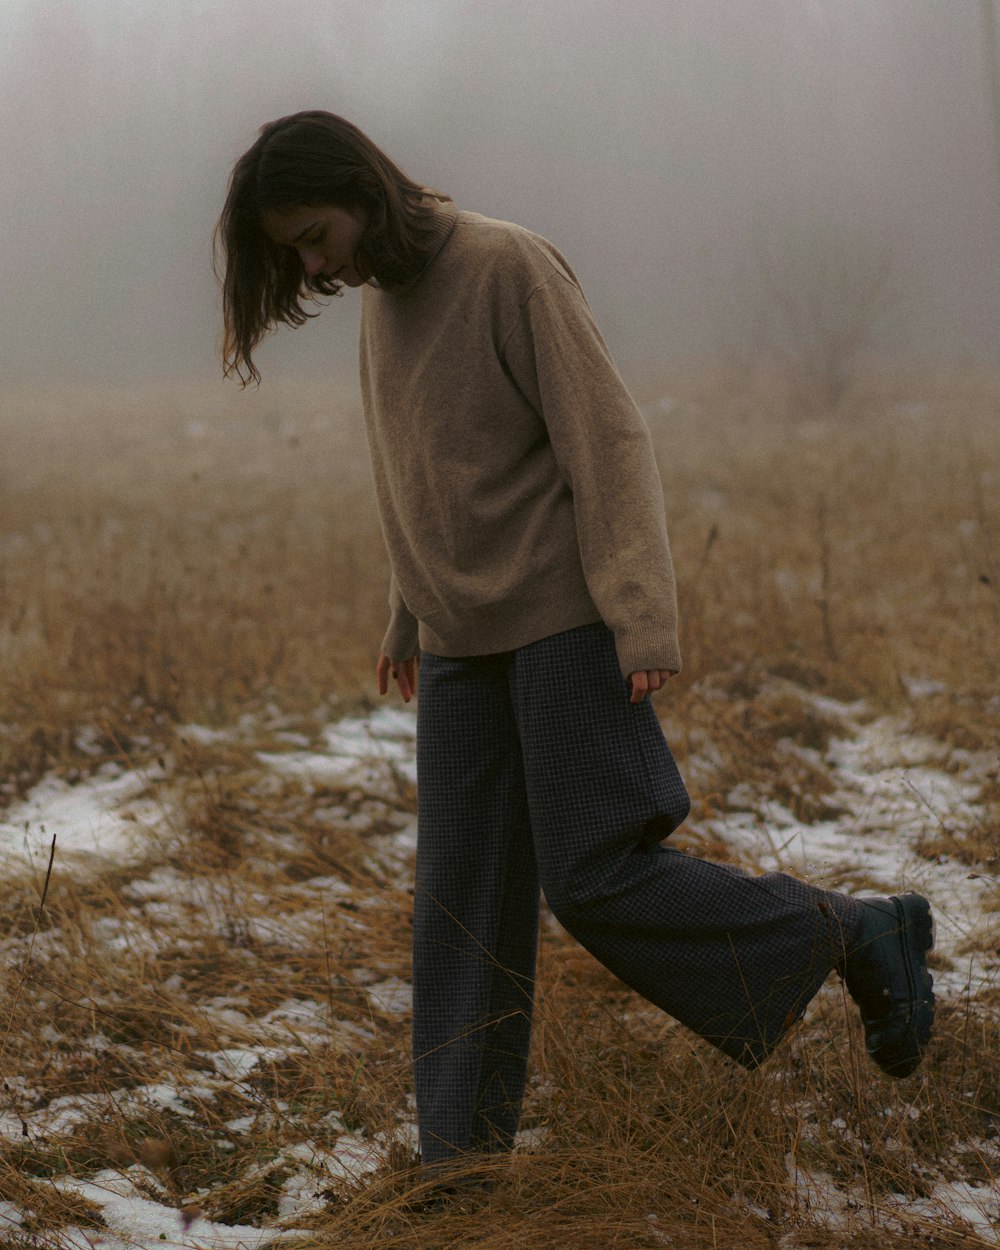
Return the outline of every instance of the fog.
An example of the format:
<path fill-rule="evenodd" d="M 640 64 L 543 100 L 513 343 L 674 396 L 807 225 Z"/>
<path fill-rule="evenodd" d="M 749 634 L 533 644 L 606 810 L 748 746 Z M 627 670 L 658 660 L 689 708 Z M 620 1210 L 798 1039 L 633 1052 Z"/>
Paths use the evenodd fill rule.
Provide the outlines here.
<path fill-rule="evenodd" d="M 875 352 L 943 360 L 995 360 L 1000 290 L 998 188 L 980 0 L 370 0 L 3 0 L 0 25 L 4 176 L 0 183 L 0 244 L 4 279 L 0 383 L 217 379 L 218 294 L 210 268 L 210 238 L 232 164 L 267 119 L 315 106 L 343 114 L 369 132 L 411 176 L 449 192 L 461 207 L 517 221 L 552 239 L 570 260 L 626 373 L 633 376 L 676 362 L 766 344 L 776 288 L 808 284 L 800 268 L 812 257 L 859 269 L 886 262 L 898 297 L 870 344 Z M 357 294 L 347 293 L 306 328 L 280 331 L 259 355 L 266 380 L 296 374 L 347 378 L 355 355 Z"/>

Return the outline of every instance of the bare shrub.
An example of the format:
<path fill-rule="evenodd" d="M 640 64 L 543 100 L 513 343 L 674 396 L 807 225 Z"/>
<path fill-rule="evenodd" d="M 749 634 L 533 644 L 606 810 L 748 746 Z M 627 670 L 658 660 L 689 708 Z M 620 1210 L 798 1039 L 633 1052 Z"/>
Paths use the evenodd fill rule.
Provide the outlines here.
<path fill-rule="evenodd" d="M 758 243 L 755 282 L 760 287 L 753 353 L 782 377 L 791 413 L 806 417 L 838 408 L 857 380 L 857 369 L 866 353 L 873 349 L 877 333 L 905 297 L 895 247 L 869 236 L 861 230 L 812 221 L 787 225 L 778 238 Z"/>

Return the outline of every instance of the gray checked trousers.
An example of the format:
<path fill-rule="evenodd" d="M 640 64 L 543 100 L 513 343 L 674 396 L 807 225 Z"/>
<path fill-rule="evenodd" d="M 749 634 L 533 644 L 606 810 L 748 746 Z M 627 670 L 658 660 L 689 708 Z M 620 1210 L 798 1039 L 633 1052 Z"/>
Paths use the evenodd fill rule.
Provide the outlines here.
<path fill-rule="evenodd" d="M 470 1152 L 493 1152 L 511 1147 L 520 1114 L 530 1037 L 540 888 L 559 923 L 621 980 L 737 1061 L 752 1068 L 764 1060 L 823 983 L 860 918 L 855 901 L 776 873 L 756 877 L 659 845 L 688 813 L 688 799 L 650 702 L 630 704 L 610 631 L 601 622 L 564 632 L 510 652 L 482 657 L 421 656 L 418 707 L 418 843 L 414 906 L 414 1073 L 422 1161 L 430 1166 Z"/>

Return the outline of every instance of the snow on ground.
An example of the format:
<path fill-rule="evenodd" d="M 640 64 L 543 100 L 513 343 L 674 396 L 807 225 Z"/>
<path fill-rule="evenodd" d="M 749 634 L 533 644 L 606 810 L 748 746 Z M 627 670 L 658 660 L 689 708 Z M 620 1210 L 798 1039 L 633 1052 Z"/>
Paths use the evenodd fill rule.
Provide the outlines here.
<path fill-rule="evenodd" d="M 71 783 L 55 775 L 44 778 L 22 801 L 11 806 L 0 820 L 0 867 L 16 868 L 25 864 L 44 872 L 55 836 L 58 862 L 71 858 L 75 870 L 100 872 L 107 864 L 138 860 L 149 849 L 146 835 L 169 827 L 172 814 L 168 774 L 157 764 L 139 772 L 109 762 L 88 779 Z M 400 778 L 412 784 L 416 778 L 415 749 L 416 717 L 408 711 L 380 708 L 366 717 L 351 717 L 327 726 L 322 733 L 322 749 L 256 753 L 265 770 L 311 784 L 355 787 L 375 795 L 398 783 Z M 178 736 L 191 742 L 208 745 L 240 740 L 253 728 L 243 722 L 234 732 L 193 725 L 182 726 Z M 342 819 L 346 813 L 331 808 L 329 816 Z M 295 734 L 285 736 L 305 745 L 309 741 Z"/>
<path fill-rule="evenodd" d="M 34 787 L 26 799 L 8 810 L 0 821 L 0 867 L 26 862 L 44 872 L 49 859 L 52 838 L 56 837 L 60 861 L 65 857 L 87 864 L 99 871 L 103 864 L 138 859 L 146 848 L 137 835 L 139 830 L 155 828 L 163 818 L 163 809 L 153 796 L 153 786 L 164 777 L 158 765 L 142 773 L 107 764 L 88 780 L 74 785 L 56 776 L 48 776 Z"/>
<path fill-rule="evenodd" d="M 320 753 L 307 751 L 275 753 L 262 752 L 257 755 L 264 766 L 284 775 L 292 776 L 317 784 L 350 784 L 368 791 L 377 791 L 393 780 L 394 773 L 411 782 L 416 782 L 415 744 L 416 728 L 415 716 L 411 713 L 394 709 L 379 709 L 366 718 L 352 717 L 328 726 L 323 732 L 324 748 Z"/>
<path fill-rule="evenodd" d="M 920 855 L 919 844 L 943 825 L 979 820 L 988 760 L 953 752 L 944 768 L 940 743 L 908 734 L 904 721 L 890 716 L 872 718 L 864 707 L 816 699 L 817 709 L 833 715 L 845 730 L 821 753 L 788 743 L 784 746 L 826 769 L 836 784 L 828 802 L 842 815 L 806 825 L 779 803 L 739 786 L 728 795 L 728 809 L 703 821 L 702 825 L 764 869 L 779 868 L 858 891 L 916 889 L 929 895 L 936 911 L 938 942 L 945 955 L 997 919 L 982 907 L 991 881 L 952 859 Z M 135 860 L 148 850 L 148 831 L 171 824 L 169 762 L 143 773 L 109 765 L 75 785 L 50 776 L 6 812 L 0 826 L 0 866 L 45 869 L 53 834 L 57 839 L 57 862 L 71 858 L 75 872 Z M 327 725 L 317 743 L 292 733 L 283 736 L 289 750 L 256 753 L 264 773 L 294 779 L 306 786 L 354 786 L 367 796 L 390 795 L 415 777 L 415 717 L 410 710 L 380 710 Z M 157 1246 L 257 1248 L 276 1243 L 287 1231 L 216 1224 L 199 1217 L 188 1223 L 174 1207 L 153 1201 L 137 1166 L 58 1182 L 100 1206 L 108 1230 L 65 1229 L 47 1236 L 46 1245 L 65 1249 L 144 1250 Z M 263 1019 L 251 1019 L 241 999 L 221 997 L 206 1006 L 220 1022 L 259 1044 L 226 1046 L 206 1058 L 215 1072 L 201 1072 L 199 1089 L 151 1085 L 121 1093 L 131 1102 L 144 1101 L 185 1114 L 194 1098 L 212 1096 L 213 1081 L 243 1082 L 259 1065 L 337 1030 L 347 1037 L 369 1036 L 361 1022 L 333 1019 L 324 1005 L 290 1000 Z M 358 1178 L 378 1166 L 388 1144 L 351 1133 L 331 1114 L 338 1137 L 332 1149 L 305 1142 L 283 1154 L 293 1171 L 283 1187 L 279 1213 L 282 1224 L 305 1223 L 332 1180 Z M 954 1181 L 939 1186 L 925 1203 L 928 1220 L 942 1210 L 958 1211 L 985 1239 L 999 1242 L 995 1193 Z M 837 1224 L 857 1202 L 834 1180 L 803 1171 L 790 1160 L 789 1173 L 818 1224 Z M 996 964 L 978 941 L 978 953 L 955 960 L 955 972 L 937 973 L 940 992 L 956 995 L 996 977 Z M 373 971 L 363 980 L 370 1005 L 385 1013 L 406 1013 L 411 1007 L 411 987 L 405 981 Z M 162 866 L 125 889 L 148 907 L 179 907 L 171 869 Z M 407 872 L 415 840 L 414 821 L 372 839 L 400 871 Z M 72 1124 L 82 1100 L 58 1098 L 34 1119 L 33 1132 L 44 1134 Z M 191 742 L 247 741 L 252 727 L 242 723 L 231 733 L 188 725 L 180 732 Z M 16 1245 L 20 1213 L 8 1202 L 0 1205 L 0 1228 Z M 0 1136 L 17 1137 L 23 1130 L 19 1117 L 0 1113 Z M 349 815 L 338 807 L 326 813 L 333 822 Z M 342 881 L 329 879 L 330 897 L 344 888 Z M 192 900 L 204 911 L 213 905 L 209 896 Z"/>
<path fill-rule="evenodd" d="M 941 766 L 942 746 L 931 738 L 912 735 L 895 716 L 870 719 L 864 706 L 816 699 L 819 709 L 834 714 L 844 726 L 845 734 L 832 740 L 824 754 L 786 742 L 786 749 L 825 766 L 836 785 L 826 802 L 844 815 L 806 824 L 779 802 L 755 799 L 749 787 L 740 787 L 727 796 L 735 809 L 705 823 L 730 846 L 743 850 L 764 870 L 784 870 L 811 881 L 864 894 L 917 891 L 930 899 L 936 921 L 936 950 L 956 963 L 954 969 L 935 972 L 939 994 L 963 993 L 971 979 L 973 989 L 997 978 L 998 960 L 984 950 L 958 955 L 956 951 L 975 935 L 985 940 L 987 928 L 997 935 L 998 917 L 983 908 L 997 880 L 945 856 L 920 854 L 920 843 L 944 829 L 965 829 L 984 819 L 981 808 L 984 784 L 995 759 L 958 750 L 949 754 L 950 772 Z"/>
<path fill-rule="evenodd" d="M 69 1250 L 137 1250 L 141 1247 L 163 1246 L 182 1247 L 186 1250 L 257 1250 L 295 1235 L 295 1230 L 266 1230 L 246 1225 L 225 1225 L 196 1216 L 190 1220 L 180 1215 L 177 1210 L 151 1200 L 141 1193 L 131 1176 L 115 1171 L 102 1171 L 88 1181 L 73 1179 L 62 1182 L 61 1188 L 99 1205 L 108 1231 L 68 1229 L 46 1236 L 46 1244 Z"/>
<path fill-rule="evenodd" d="M 895 1194 L 881 1200 L 890 1208 L 895 1208 L 905 1215 L 911 1229 L 915 1220 L 925 1220 L 929 1229 L 944 1217 L 954 1217 L 968 1225 L 981 1240 L 981 1245 L 1000 1244 L 1000 1196 L 994 1186 L 961 1182 L 939 1182 L 924 1199 Z M 786 1158 L 786 1169 L 790 1181 L 795 1187 L 801 1207 L 809 1213 L 811 1226 L 847 1231 L 856 1220 L 856 1213 L 868 1206 L 863 1184 L 860 1180 L 850 1187 L 821 1171 L 804 1168 L 790 1153 Z M 883 1212 L 883 1226 L 889 1231 L 903 1231 L 905 1225 Z M 792 1233 L 778 1243 L 789 1250 L 800 1244 L 797 1234 Z"/>

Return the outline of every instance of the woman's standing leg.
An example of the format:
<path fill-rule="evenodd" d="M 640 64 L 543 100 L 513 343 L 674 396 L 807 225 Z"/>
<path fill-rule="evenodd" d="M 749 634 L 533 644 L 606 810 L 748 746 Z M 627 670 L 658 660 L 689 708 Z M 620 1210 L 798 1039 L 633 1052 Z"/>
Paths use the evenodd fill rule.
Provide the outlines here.
<path fill-rule="evenodd" d="M 856 901 L 778 873 L 755 877 L 654 844 L 648 831 L 666 832 L 685 811 L 669 753 L 650 702 L 630 704 L 609 631 L 598 623 L 551 637 L 517 651 L 512 683 L 539 874 L 546 897 L 559 921 L 618 977 L 732 1057 L 749 1066 L 762 1062 L 818 989 L 861 921 Z"/>
<path fill-rule="evenodd" d="M 422 1161 L 426 1166 L 472 1151 L 481 1152 L 509 1148 L 516 1130 L 523 1092 L 531 1025 L 538 919 L 539 891 L 517 731 L 510 702 L 508 673 L 513 661 L 510 655 L 456 660 L 424 654 L 420 664 L 418 711 L 418 841 L 414 907 L 414 1069 Z"/>

